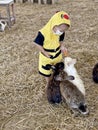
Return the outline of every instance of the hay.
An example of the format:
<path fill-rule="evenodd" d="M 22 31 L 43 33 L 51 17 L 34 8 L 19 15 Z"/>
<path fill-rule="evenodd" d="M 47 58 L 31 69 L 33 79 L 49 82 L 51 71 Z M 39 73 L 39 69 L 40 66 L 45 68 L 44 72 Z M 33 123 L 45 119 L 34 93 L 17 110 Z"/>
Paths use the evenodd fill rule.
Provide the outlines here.
<path fill-rule="evenodd" d="M 98 130 L 98 110 L 97 112 L 98 104 L 98 85 L 92 81 L 92 69 L 94 65 L 98 62 L 98 47 L 97 43 L 98 39 L 98 8 L 95 0 L 84 0 L 86 1 L 80 0 L 60 0 L 59 4 L 51 5 L 43 5 L 24 3 L 25 4 L 15 3 L 16 11 L 16 23 L 9 31 L 7 27 L 5 31 L 0 33 L 0 125 L 1 130 L 73 130 Z M 90 113 L 87 117 L 80 116 L 75 118 L 72 115 L 69 109 L 65 103 L 62 103 L 58 105 L 53 105 L 49 104 L 46 97 L 45 82 L 44 78 L 38 74 L 38 50 L 34 47 L 33 42 L 38 30 L 45 25 L 50 18 L 57 10 L 64 10 L 68 12 L 71 16 L 72 26 L 66 34 L 65 43 L 72 57 L 77 58 L 77 63 L 76 67 L 84 82 L 86 90 L 86 97 Z"/>

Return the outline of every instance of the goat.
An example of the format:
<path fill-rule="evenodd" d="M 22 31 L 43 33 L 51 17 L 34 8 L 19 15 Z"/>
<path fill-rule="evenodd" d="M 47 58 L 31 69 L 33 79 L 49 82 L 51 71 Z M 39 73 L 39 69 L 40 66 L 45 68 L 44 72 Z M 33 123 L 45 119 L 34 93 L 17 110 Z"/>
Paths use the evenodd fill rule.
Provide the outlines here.
<path fill-rule="evenodd" d="M 80 113 L 84 115 L 88 114 L 89 112 L 87 108 L 87 106 L 85 100 L 85 90 L 84 85 L 78 74 L 76 69 L 74 65 L 76 63 L 76 59 L 72 59 L 71 57 L 65 57 L 64 62 L 65 67 L 64 68 L 65 73 L 66 71 L 67 76 L 71 76 L 70 75 L 74 77 L 73 79 L 66 80 L 62 82 L 61 81 L 60 89 L 62 97 L 63 97 L 70 108 L 74 113 L 74 115 L 78 115 L 76 114 Z M 64 75 L 63 77 L 60 78 L 63 79 L 64 79 Z M 61 75 L 62 77 L 62 74 Z"/>
<path fill-rule="evenodd" d="M 98 63 L 96 63 L 93 69 L 92 75 L 93 77 L 93 81 L 96 83 L 98 83 Z"/>

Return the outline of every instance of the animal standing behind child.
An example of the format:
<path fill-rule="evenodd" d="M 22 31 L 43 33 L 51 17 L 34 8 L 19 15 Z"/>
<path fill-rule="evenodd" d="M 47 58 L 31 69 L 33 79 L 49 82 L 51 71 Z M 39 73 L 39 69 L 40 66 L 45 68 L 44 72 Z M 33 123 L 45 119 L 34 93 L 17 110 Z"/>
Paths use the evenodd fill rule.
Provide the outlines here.
<path fill-rule="evenodd" d="M 63 97 L 70 108 L 74 113 L 74 115 L 78 115 L 76 114 L 80 113 L 84 115 L 88 114 L 89 112 L 87 108 L 86 102 L 85 99 L 85 90 L 84 85 L 77 72 L 76 68 L 74 66 L 75 62 L 76 64 L 76 59 L 72 59 L 71 57 L 65 57 L 64 62 L 65 66 L 64 70 L 67 74 L 69 76 L 71 75 L 75 78 L 72 80 L 66 80 L 63 82 L 61 82 L 61 86 L 60 88 L 62 97 Z"/>

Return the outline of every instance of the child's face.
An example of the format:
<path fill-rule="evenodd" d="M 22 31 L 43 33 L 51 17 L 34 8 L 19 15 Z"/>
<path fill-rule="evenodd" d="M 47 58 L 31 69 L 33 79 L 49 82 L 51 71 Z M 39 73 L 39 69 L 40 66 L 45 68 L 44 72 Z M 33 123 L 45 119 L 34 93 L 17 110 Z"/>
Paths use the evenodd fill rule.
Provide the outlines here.
<path fill-rule="evenodd" d="M 68 30 L 69 26 L 65 24 L 62 24 L 58 26 L 58 28 L 61 32 L 65 33 L 64 32 Z"/>
<path fill-rule="evenodd" d="M 62 34 L 63 33 L 68 30 L 69 26 L 65 24 L 61 24 L 61 25 L 56 26 L 58 25 L 54 26 L 53 31 L 56 32 L 59 30 Z"/>

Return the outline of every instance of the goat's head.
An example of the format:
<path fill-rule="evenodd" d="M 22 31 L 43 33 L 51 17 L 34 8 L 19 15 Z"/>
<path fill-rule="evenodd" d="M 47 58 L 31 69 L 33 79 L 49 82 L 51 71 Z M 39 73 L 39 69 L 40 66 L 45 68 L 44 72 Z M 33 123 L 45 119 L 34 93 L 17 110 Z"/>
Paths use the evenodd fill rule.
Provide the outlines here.
<path fill-rule="evenodd" d="M 64 69 L 64 63 L 62 62 L 60 62 L 55 65 L 53 65 L 47 64 L 46 67 L 53 70 L 54 74 L 55 75 L 56 75 L 61 71 Z"/>
<path fill-rule="evenodd" d="M 70 57 L 65 57 L 64 62 L 65 66 L 70 66 L 76 64 L 76 59 L 74 59 Z"/>

